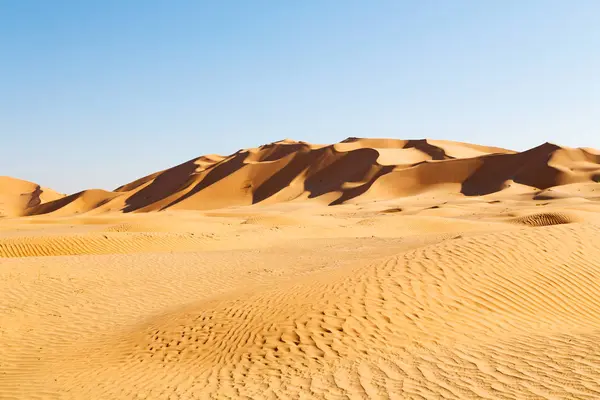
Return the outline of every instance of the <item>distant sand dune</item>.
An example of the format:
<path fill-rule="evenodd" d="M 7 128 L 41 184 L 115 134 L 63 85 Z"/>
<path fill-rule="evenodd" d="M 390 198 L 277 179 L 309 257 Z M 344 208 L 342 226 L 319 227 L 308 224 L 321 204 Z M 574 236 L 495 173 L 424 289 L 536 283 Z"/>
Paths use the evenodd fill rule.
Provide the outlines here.
<path fill-rule="evenodd" d="M 5 176 L 0 176 L 0 217 L 11 217 L 23 215 L 28 210 L 34 208 L 43 203 L 50 202 L 62 198 L 64 195 L 47 188 L 43 188 L 36 184 L 29 182 Z"/>
<path fill-rule="evenodd" d="M 53 201 L 31 202 L 21 210 L 30 215 L 50 214 L 71 215 L 89 212 L 99 213 L 111 211 L 142 212 L 165 210 L 205 210 L 262 203 L 272 204 L 282 202 L 311 200 L 330 205 L 376 199 L 388 199 L 414 195 L 440 189 L 469 196 L 492 194 L 508 189 L 513 185 L 539 191 L 563 185 L 600 181 L 600 156 L 596 150 L 564 148 L 550 143 L 519 153 L 504 149 L 442 140 L 412 140 L 350 138 L 334 145 L 314 145 L 287 139 L 256 148 L 241 150 L 229 156 L 206 155 L 166 170 L 152 174 L 122 186 L 112 192 L 89 190 Z"/>

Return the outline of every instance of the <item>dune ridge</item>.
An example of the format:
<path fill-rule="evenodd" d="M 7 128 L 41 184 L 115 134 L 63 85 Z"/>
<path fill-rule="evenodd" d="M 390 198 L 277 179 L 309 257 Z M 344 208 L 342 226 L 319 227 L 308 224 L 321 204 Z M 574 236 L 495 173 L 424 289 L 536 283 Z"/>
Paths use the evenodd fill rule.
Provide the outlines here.
<path fill-rule="evenodd" d="M 121 186 L 113 191 L 88 190 L 68 196 L 34 201 L 21 208 L 21 214 L 33 215 L 50 214 L 66 216 L 83 213 L 101 213 L 110 211 L 137 212 L 172 210 L 206 210 L 258 204 L 270 204 L 294 201 L 315 201 L 327 205 L 411 196 L 437 190 L 469 196 L 477 196 L 498 193 L 508 189 L 530 193 L 534 196 L 547 189 L 570 184 L 600 181 L 600 155 L 594 149 L 568 148 L 549 143 L 522 152 L 516 152 L 500 148 L 440 140 L 414 140 L 349 138 L 341 142 L 330 145 L 317 145 L 287 139 L 255 148 L 240 150 L 229 156 L 209 155 L 200 157 Z"/>
<path fill-rule="evenodd" d="M 6 176 L 0 176 L 0 217 L 8 217 L 21 216 L 34 209 L 39 205 L 57 200 L 65 196 L 64 195 L 34 183 Z"/>

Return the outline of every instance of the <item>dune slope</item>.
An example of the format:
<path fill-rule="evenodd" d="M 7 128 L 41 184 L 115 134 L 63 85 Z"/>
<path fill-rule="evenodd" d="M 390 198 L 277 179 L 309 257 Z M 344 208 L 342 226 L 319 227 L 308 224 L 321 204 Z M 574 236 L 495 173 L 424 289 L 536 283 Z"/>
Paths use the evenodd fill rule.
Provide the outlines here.
<path fill-rule="evenodd" d="M 313 145 L 288 139 L 256 148 L 241 150 L 227 157 L 213 155 L 203 156 L 124 185 L 111 192 L 95 190 L 81 192 L 48 204 L 42 204 L 26 209 L 29 215 L 49 214 L 68 215 L 87 212 L 101 213 L 108 211 L 139 212 L 167 210 L 203 210 L 229 207 L 311 200 L 328 205 L 411 196 L 437 190 L 469 196 L 493 194 L 508 189 L 533 192 L 568 184 L 600 181 L 600 155 L 591 149 L 570 149 L 547 143 L 530 150 L 519 153 L 503 149 L 456 142 L 433 140 L 363 139 L 350 138 L 334 145 Z"/>
<path fill-rule="evenodd" d="M 37 206 L 46 202 L 51 202 L 65 196 L 48 188 L 44 188 L 34 183 L 5 176 L 0 176 L 0 217 L 11 217 L 23 215 L 29 212 L 33 209 L 37 210 Z"/>

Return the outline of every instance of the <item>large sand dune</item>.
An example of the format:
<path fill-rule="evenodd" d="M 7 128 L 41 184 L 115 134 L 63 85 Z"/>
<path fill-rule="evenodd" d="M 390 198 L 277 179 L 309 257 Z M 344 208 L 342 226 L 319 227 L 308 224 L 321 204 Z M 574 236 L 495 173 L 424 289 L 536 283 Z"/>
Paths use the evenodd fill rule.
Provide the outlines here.
<path fill-rule="evenodd" d="M 531 193 L 566 184 L 600 181 L 600 154 L 591 149 L 570 149 L 548 143 L 520 153 L 499 148 L 436 140 L 361 139 L 350 138 L 334 145 L 316 145 L 288 140 L 284 140 L 256 148 L 241 150 L 227 157 L 213 155 L 203 156 L 124 185 L 113 191 L 88 190 L 51 201 L 32 201 L 23 211 L 30 215 L 49 214 L 65 216 L 88 212 L 98 213 L 110 211 L 137 212 L 165 210 L 203 210 L 227 207 L 311 200 L 330 205 L 410 196 L 438 190 L 449 193 L 461 193 L 468 196 L 488 195 L 509 189 Z"/>
<path fill-rule="evenodd" d="M 0 219 L 0 399 L 388 398 L 411 399 L 598 399 L 600 394 L 600 153 L 592 149 L 572 149 L 546 144 L 524 152 L 445 141 L 406 141 L 386 139 L 349 139 L 328 147 L 287 140 L 227 156 L 204 156 L 109 191 L 89 190 L 66 197 L 31 183 L 5 178 L 0 183 L 5 217 Z"/>

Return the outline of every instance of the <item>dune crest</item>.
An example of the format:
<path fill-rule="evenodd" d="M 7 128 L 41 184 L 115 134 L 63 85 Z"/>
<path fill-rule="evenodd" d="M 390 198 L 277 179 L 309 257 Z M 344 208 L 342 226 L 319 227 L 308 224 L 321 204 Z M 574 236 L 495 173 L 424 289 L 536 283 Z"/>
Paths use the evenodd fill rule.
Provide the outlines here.
<path fill-rule="evenodd" d="M 440 140 L 414 140 L 349 138 L 333 145 L 317 145 L 286 139 L 255 148 L 241 150 L 229 156 L 206 155 L 126 184 L 112 191 L 88 190 L 63 198 L 57 197 L 49 202 L 33 202 L 21 210 L 29 215 L 52 214 L 65 216 L 89 212 L 100 213 L 109 211 L 140 212 L 171 210 L 206 210 L 230 207 L 312 200 L 322 204 L 333 205 L 354 202 L 399 198 L 437 191 L 472 196 L 493 194 L 507 190 L 529 192 L 532 197 L 549 188 L 564 185 L 600 181 L 600 155 L 593 149 L 573 149 L 547 143 L 521 153 L 500 148 Z"/>
<path fill-rule="evenodd" d="M 47 188 L 44 188 L 37 184 L 31 182 L 13 178 L 6 176 L 0 176 L 0 217 L 11 217 L 20 216 L 32 211 L 32 209 L 38 210 L 37 206 L 44 203 L 51 202 L 58 199 L 61 199 L 64 195 Z"/>

